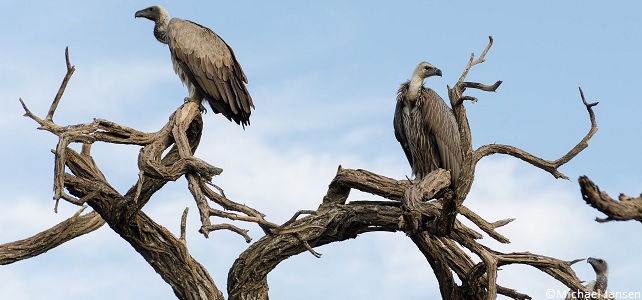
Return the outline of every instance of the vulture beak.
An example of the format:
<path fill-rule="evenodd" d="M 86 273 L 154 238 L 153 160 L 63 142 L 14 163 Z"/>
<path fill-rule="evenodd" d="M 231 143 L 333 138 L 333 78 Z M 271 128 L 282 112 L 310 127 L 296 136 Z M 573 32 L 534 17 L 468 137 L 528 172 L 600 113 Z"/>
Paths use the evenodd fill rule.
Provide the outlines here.
<path fill-rule="evenodd" d="M 436 75 L 441 77 L 442 75 L 442 71 L 440 69 L 436 69 L 435 71 L 435 75 Z"/>
<path fill-rule="evenodd" d="M 146 17 L 145 10 L 140 10 L 135 13 L 135 18 L 142 17 Z"/>

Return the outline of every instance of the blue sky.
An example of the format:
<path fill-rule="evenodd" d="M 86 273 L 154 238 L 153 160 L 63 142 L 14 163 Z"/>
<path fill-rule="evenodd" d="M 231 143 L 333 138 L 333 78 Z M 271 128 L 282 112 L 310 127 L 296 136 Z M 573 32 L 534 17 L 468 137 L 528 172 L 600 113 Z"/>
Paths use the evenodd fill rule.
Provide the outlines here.
<path fill-rule="evenodd" d="M 516 216 L 517 220 L 499 231 L 513 242 L 502 246 L 487 238 L 482 243 L 505 252 L 528 251 L 569 260 L 591 256 L 604 258 L 610 263 L 610 288 L 615 291 L 640 291 L 638 278 L 642 265 L 635 249 L 642 247 L 639 223 L 598 224 L 592 220 L 601 214 L 583 203 L 576 178 L 586 174 L 614 197 L 621 192 L 636 196 L 642 186 L 640 139 L 642 100 L 634 88 L 640 84 L 640 2 L 561 1 L 519 2 L 497 1 L 402 2 L 328 1 L 309 3 L 274 1 L 221 2 L 217 1 L 146 2 L 136 1 L 1 1 L 0 22 L 4 42 L 0 50 L 0 135 L 7 145 L 2 149 L 4 172 L 0 185 L 5 194 L 0 201 L 0 243 L 27 237 L 69 217 L 78 208 L 64 203 L 59 214 L 53 214 L 52 186 L 54 135 L 36 130 L 36 123 L 24 117 L 17 98 L 22 97 L 34 112 L 44 116 L 64 75 L 64 47 L 69 46 L 71 58 L 77 69 L 54 118 L 60 125 L 90 122 L 94 116 L 146 131 L 156 131 L 188 94 L 172 70 L 167 49 L 152 37 L 152 22 L 133 18 L 134 12 L 153 4 L 164 5 L 172 16 L 192 20 L 213 29 L 232 46 L 247 76 L 256 107 L 246 131 L 213 113 L 205 115 L 205 131 L 197 156 L 225 170 L 214 182 L 225 189 L 227 196 L 263 211 L 271 222 L 284 222 L 298 209 L 316 209 L 339 164 L 402 179 L 411 172 L 391 129 L 396 90 L 420 61 L 428 61 L 440 68 L 445 75 L 425 82 L 443 96 L 460 75 L 471 53 L 480 54 L 490 34 L 496 40 L 484 63 L 473 69 L 467 79 L 486 83 L 505 81 L 496 93 L 469 92 L 481 100 L 467 106 L 475 147 L 492 142 L 514 145 L 546 159 L 557 159 L 584 137 L 590 124 L 576 88 L 581 85 L 588 100 L 601 102 L 595 109 L 599 130 L 585 151 L 560 170 L 572 180 L 559 180 L 521 161 L 500 155 L 487 158 L 479 163 L 473 189 L 465 204 L 490 221 Z M 304 253 L 283 263 L 269 277 L 272 299 L 349 299 L 434 298 L 440 293 L 428 264 L 403 234 L 366 234 L 354 240 L 318 248 L 321 260 Z M 132 248 L 106 227 L 35 258 L 0 268 L 0 291 L 10 299 L 85 299 L 90 292 L 95 299 L 133 298 L 152 299 L 173 297 L 172 291 Z M 183 178 L 159 192 L 143 210 L 177 234 L 182 210 L 190 206 L 188 241 L 192 254 L 209 269 L 218 286 L 224 289 L 228 268 L 246 245 L 241 237 L 227 232 L 215 232 L 208 240 L 197 234 L 199 217 Z M 95 158 L 115 187 L 124 192 L 135 180 L 137 147 L 99 144 L 92 148 Z M 546 289 L 566 289 L 544 274 L 531 268 L 510 266 L 499 272 L 499 283 L 543 300 Z M 595 276 L 587 263 L 578 263 L 574 268 L 581 279 L 590 280 Z M 236 224 L 249 229 L 253 238 L 260 238 L 260 229 L 250 224 Z M 356 192 L 351 199 L 375 199 Z"/>

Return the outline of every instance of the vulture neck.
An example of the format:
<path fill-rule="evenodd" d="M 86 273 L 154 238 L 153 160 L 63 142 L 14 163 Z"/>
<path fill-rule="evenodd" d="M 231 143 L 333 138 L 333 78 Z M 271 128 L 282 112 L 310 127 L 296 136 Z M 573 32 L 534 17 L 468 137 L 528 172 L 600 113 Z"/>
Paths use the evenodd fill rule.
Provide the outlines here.
<path fill-rule="evenodd" d="M 168 28 L 169 22 L 169 16 L 166 14 L 161 14 L 161 16 L 155 21 L 154 34 L 155 38 L 160 42 L 164 44 L 168 44 L 169 41 L 167 35 Z"/>
<path fill-rule="evenodd" d="M 603 273 L 598 275 L 597 276 L 594 288 L 593 290 L 596 291 L 600 290 L 601 291 L 605 291 L 607 287 L 608 280 L 607 278 L 607 274 Z"/>
<path fill-rule="evenodd" d="M 423 88 L 423 80 L 425 79 L 417 75 L 414 75 L 411 80 L 409 84 L 407 97 L 410 101 L 414 103 L 417 99 Z"/>

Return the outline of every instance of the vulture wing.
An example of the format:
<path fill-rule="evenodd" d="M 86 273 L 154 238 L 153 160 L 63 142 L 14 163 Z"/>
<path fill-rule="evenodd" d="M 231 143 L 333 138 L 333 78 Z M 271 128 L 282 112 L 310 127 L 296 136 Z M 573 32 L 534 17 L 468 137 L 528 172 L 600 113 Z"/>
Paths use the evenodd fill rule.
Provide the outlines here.
<path fill-rule="evenodd" d="M 426 135 L 433 136 L 438 148 L 439 155 L 443 168 L 451 171 L 451 176 L 453 183 L 459 176 L 460 170 L 463 159 L 460 144 L 460 136 L 455 117 L 451 110 L 437 93 L 428 88 L 423 88 L 421 97 L 425 98 L 420 107 L 425 120 L 423 123 L 425 124 L 424 130 Z"/>
<path fill-rule="evenodd" d="M 408 139 L 406 135 L 406 131 L 403 120 L 403 113 L 405 106 L 403 99 L 405 93 L 401 93 L 402 86 L 398 95 L 396 107 L 394 115 L 393 123 L 395 136 L 399 142 L 411 166 L 413 166 L 413 160 Z"/>
<path fill-rule="evenodd" d="M 173 17 L 168 24 L 168 43 L 174 65 L 175 70 L 183 82 L 203 95 L 208 101 L 215 113 L 222 113 L 226 118 L 244 126 L 249 124 L 249 118 L 254 105 L 245 84 L 247 79 L 231 48 L 226 44 L 224 40 L 211 30 L 198 24 Z"/>

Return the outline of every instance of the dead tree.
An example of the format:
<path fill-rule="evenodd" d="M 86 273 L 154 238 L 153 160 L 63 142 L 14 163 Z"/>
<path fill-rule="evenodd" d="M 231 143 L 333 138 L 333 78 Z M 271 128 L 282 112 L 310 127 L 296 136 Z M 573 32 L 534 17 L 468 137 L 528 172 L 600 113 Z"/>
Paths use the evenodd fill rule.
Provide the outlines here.
<path fill-rule="evenodd" d="M 228 299 L 268 299 L 267 275 L 282 261 L 303 251 L 319 257 L 314 247 L 357 237 L 366 232 L 405 232 L 425 257 L 437 278 L 443 299 L 495 299 L 498 293 L 514 299 L 531 299 L 528 295 L 497 284 L 498 267 L 511 264 L 529 265 L 545 273 L 574 290 L 585 291 L 570 265 L 579 260 L 567 261 L 527 252 L 501 253 L 481 244 L 482 231 L 501 243 L 509 243 L 509 239 L 495 230 L 514 220 L 508 219 L 489 222 L 466 207 L 464 203 L 472 185 L 476 163 L 483 157 L 499 153 L 514 156 L 559 178 L 567 178 L 557 169 L 584 149 L 597 128 L 591 105 L 580 95 L 590 117 L 591 128 L 587 135 L 565 155 L 555 160 L 544 160 L 512 146 L 493 144 L 473 149 L 471 134 L 464 105 L 465 100 L 478 100 L 463 93 L 468 88 L 494 92 L 502 82 L 491 85 L 465 81 L 472 67 L 482 62 L 492 43 L 492 36 L 488 45 L 477 59 L 472 55 L 461 77 L 449 91 L 449 96 L 459 127 L 464 157 L 461 176 L 454 191 L 449 189 L 450 174 L 440 169 L 431 173 L 419 182 L 393 179 L 364 170 L 339 168 L 317 210 L 299 212 L 283 224 L 270 223 L 260 211 L 231 200 L 211 180 L 222 171 L 193 155 L 200 142 L 203 124 L 198 104 L 186 102 L 171 115 L 166 125 L 157 132 L 146 133 L 105 120 L 95 119 L 90 123 L 62 126 L 53 122 L 53 115 L 74 70 L 66 50 L 67 73 L 51 107 L 44 119 L 32 113 L 21 99 L 26 115 L 40 125 L 39 129 L 49 131 L 60 138 L 55 150 L 54 195 L 56 202 L 62 200 L 83 207 L 79 212 L 67 220 L 35 236 L 0 246 L 0 263 L 6 264 L 38 255 L 69 240 L 92 231 L 106 223 L 135 249 L 173 289 L 178 299 L 225 299 L 223 292 L 219 290 L 206 269 L 190 256 L 185 240 L 186 209 L 183 214 L 180 237 L 176 237 L 140 210 L 166 183 L 185 176 L 199 212 L 201 223 L 200 231 L 205 237 L 216 230 L 230 230 L 241 235 L 250 243 L 247 231 L 229 223 L 213 224 L 211 218 L 257 223 L 266 234 L 239 255 L 228 273 Z M 137 145 L 141 147 L 138 159 L 139 180 L 123 194 L 110 185 L 91 156 L 91 146 L 96 142 Z M 352 188 L 383 197 L 388 201 L 347 201 Z M 470 228 L 457 220 L 458 214 L 468 219 L 477 227 Z M 73 143 L 83 144 L 80 154 L 68 146 Z M 93 211 L 83 215 L 84 206 L 92 207 Z M 243 203 L 252 203 L 251 199 L 244 199 Z"/>

